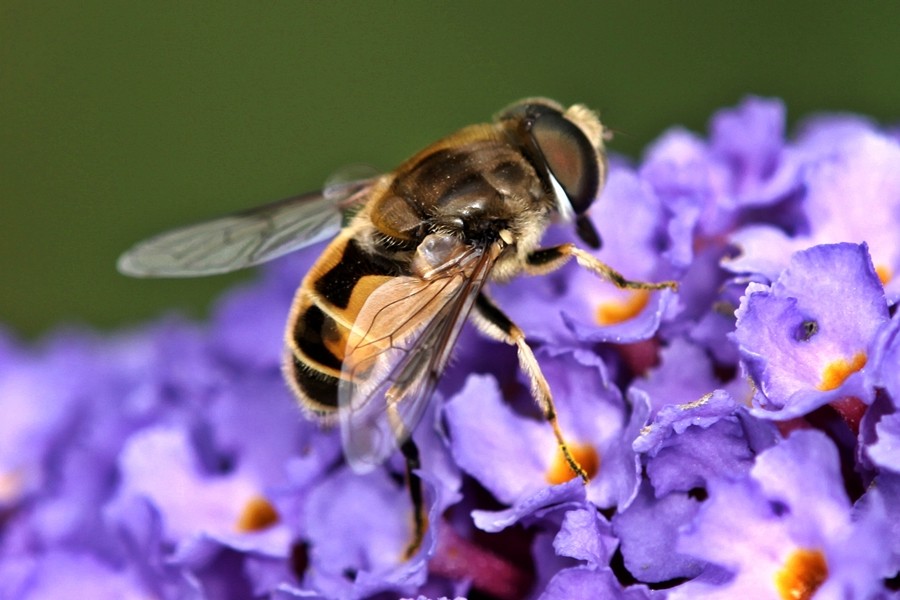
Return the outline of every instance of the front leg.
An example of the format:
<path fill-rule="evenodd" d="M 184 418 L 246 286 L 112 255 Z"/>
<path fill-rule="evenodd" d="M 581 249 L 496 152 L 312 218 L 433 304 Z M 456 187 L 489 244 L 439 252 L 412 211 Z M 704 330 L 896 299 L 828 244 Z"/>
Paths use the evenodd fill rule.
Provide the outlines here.
<path fill-rule="evenodd" d="M 559 269 L 567 262 L 574 257 L 578 264 L 623 289 L 637 289 L 654 290 L 667 288 L 677 290 L 678 282 L 670 281 L 653 283 L 629 280 L 620 273 L 587 252 L 570 243 L 536 250 L 528 255 L 526 261 L 525 272 L 532 275 L 543 275 Z"/>
<path fill-rule="evenodd" d="M 549 385 L 532 350 L 526 341 L 523 331 L 514 323 L 489 299 L 482 293 L 477 298 L 472 313 L 473 321 L 480 330 L 490 337 L 517 347 L 520 367 L 530 380 L 532 396 L 542 413 L 553 429 L 559 448 L 572 471 L 586 483 L 590 480 L 588 474 L 573 456 L 558 424 L 555 407 Z"/>

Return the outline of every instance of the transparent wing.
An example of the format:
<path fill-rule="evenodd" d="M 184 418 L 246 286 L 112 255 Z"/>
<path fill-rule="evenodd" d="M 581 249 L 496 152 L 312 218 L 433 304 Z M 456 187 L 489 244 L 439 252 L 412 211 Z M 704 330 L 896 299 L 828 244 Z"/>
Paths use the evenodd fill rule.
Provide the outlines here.
<path fill-rule="evenodd" d="M 332 237 L 339 231 L 347 214 L 367 200 L 375 178 L 329 186 L 323 191 L 292 197 L 231 215 L 169 231 L 139 243 L 120 257 L 117 266 L 121 273 L 136 277 L 191 277 L 228 272 L 262 263 L 303 247 Z"/>
<path fill-rule="evenodd" d="M 349 339 L 338 393 L 342 440 L 347 462 L 357 472 L 367 472 L 379 464 L 410 435 L 419 421 L 448 360 L 459 333 L 475 300 L 492 268 L 499 250 L 474 249 L 460 245 L 452 267 L 439 270 L 430 278 L 398 277 L 381 286 L 369 297 L 359 314 Z"/>

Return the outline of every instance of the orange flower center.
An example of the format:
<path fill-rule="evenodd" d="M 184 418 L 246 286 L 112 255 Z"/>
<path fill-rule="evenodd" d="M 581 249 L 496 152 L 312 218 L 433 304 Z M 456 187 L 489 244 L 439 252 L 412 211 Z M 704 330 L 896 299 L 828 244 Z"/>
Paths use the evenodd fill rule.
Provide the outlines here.
<path fill-rule="evenodd" d="M 892 277 L 892 269 L 886 265 L 879 265 L 875 267 L 876 273 L 883 286 L 886 285 L 891 281 Z"/>
<path fill-rule="evenodd" d="M 838 388 L 851 375 L 862 369 L 867 364 L 867 355 L 863 352 L 859 352 L 849 361 L 843 358 L 838 359 L 828 364 L 823 371 L 822 378 L 817 388 L 822 391 L 829 391 Z"/>
<path fill-rule="evenodd" d="M 572 456 L 591 479 L 599 471 L 600 463 L 600 458 L 594 447 L 588 444 L 573 443 L 569 445 L 569 450 Z M 564 483 L 577 476 L 566 459 L 562 449 L 557 447 L 552 463 L 546 475 L 547 481 L 553 485 Z"/>
<path fill-rule="evenodd" d="M 613 300 L 600 303 L 597 308 L 595 314 L 595 318 L 598 324 L 605 326 L 616 324 L 629 320 L 639 314 L 645 307 L 649 301 L 650 293 L 648 290 L 633 290 L 628 292 L 626 298 L 619 300 Z"/>
<path fill-rule="evenodd" d="M 254 496 L 248 501 L 240 515 L 237 522 L 236 527 L 238 531 L 246 533 L 263 530 L 277 523 L 280 518 L 276 510 L 268 500 L 261 496 Z"/>
<path fill-rule="evenodd" d="M 790 555 L 783 568 L 775 574 L 775 582 L 778 595 L 784 600 L 809 600 L 828 577 L 828 567 L 824 556 L 820 550 L 798 549 Z"/>

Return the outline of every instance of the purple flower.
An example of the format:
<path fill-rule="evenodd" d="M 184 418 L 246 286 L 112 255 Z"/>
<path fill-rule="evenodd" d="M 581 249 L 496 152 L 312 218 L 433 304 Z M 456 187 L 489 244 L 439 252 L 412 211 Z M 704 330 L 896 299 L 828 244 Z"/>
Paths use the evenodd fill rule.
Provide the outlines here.
<path fill-rule="evenodd" d="M 612 571 L 608 569 L 593 569 L 586 567 L 574 567 L 558 572 L 549 583 L 539 600 L 590 600 L 596 598 L 606 598 L 618 600 L 640 600 L 664 596 L 651 594 L 647 588 L 642 586 L 633 586 L 627 589 L 623 588 Z"/>
<path fill-rule="evenodd" d="M 342 459 L 339 432 L 306 420 L 281 378 L 282 330 L 297 286 L 322 247 L 287 255 L 220 299 L 207 326 L 172 317 L 110 336 L 66 329 L 31 347 L 0 331 L 0 598 L 42 598 L 80 594 L 94 598 L 459 598 L 531 599 L 747 597 L 890 597 L 900 576 L 900 322 L 895 303 L 900 295 L 900 146 L 897 135 L 862 118 L 829 116 L 806 121 L 795 138 L 785 134 L 786 109 L 778 100 L 750 98 L 713 116 L 707 138 L 678 128 L 665 132 L 634 167 L 612 156 L 607 187 L 590 214 L 605 243 L 596 256 L 631 279 L 679 281 L 678 292 L 625 293 L 573 264 L 545 277 L 524 277 L 486 289 L 524 330 L 553 394 L 558 425 L 572 453 L 591 477 L 586 485 L 568 468 L 552 428 L 533 401 L 513 347 L 486 339 L 469 326 L 415 433 L 428 528 L 418 552 L 407 558 L 414 513 L 399 452 L 365 476 L 353 473 Z M 544 244 L 576 241 L 572 232 L 554 226 Z"/>
<path fill-rule="evenodd" d="M 584 561 L 591 567 L 606 566 L 609 562 L 617 543 L 610 526 L 600 515 L 597 511 L 586 509 L 578 509 L 567 512 L 559 532 L 554 541 L 554 547 L 557 554 Z"/>
<path fill-rule="evenodd" d="M 704 567 L 704 562 L 686 554 L 673 552 L 679 531 L 693 521 L 701 505 L 698 499 L 687 493 L 672 493 L 656 498 L 649 484 L 645 484 L 632 504 L 624 511 L 614 516 L 612 521 L 614 534 L 619 538 L 625 567 L 630 575 L 642 583 L 655 584 L 683 578 L 693 578 L 700 574 Z"/>
<path fill-rule="evenodd" d="M 328 597 L 362 597 L 386 589 L 399 588 L 409 593 L 425 581 L 425 565 L 423 560 L 403 561 L 403 552 L 412 534 L 408 498 L 403 487 L 390 480 L 386 472 L 380 471 L 360 477 L 345 468 L 339 473 L 324 480 L 310 492 L 304 513 L 304 528 L 310 544 L 310 565 L 306 580 L 308 588 L 321 591 Z"/>
<path fill-rule="evenodd" d="M 742 476 L 752 465 L 756 454 L 775 444 L 779 436 L 772 424 L 752 417 L 744 406 L 734 400 L 725 391 L 717 390 L 693 402 L 664 408 L 634 442 L 634 450 L 647 456 L 646 465 L 647 478 L 658 498 L 673 491 L 686 492 L 705 487 L 709 482 L 720 479 L 732 479 Z"/>
<path fill-rule="evenodd" d="M 753 418 L 743 406 L 736 403 L 725 391 L 716 391 L 692 403 L 664 407 L 634 442 L 634 449 L 643 455 L 646 478 L 634 503 L 612 518 L 613 529 L 620 540 L 624 564 L 629 573 L 642 582 L 657 583 L 698 576 L 706 570 L 704 562 L 684 553 L 672 552 L 680 531 L 692 523 L 701 507 L 708 487 L 718 481 L 741 477 L 750 470 L 759 451 L 775 443 L 777 436 L 771 424 Z"/>
<path fill-rule="evenodd" d="M 653 415 L 666 406 L 688 403 L 702 398 L 721 386 L 721 382 L 715 377 L 712 362 L 702 348 L 681 337 L 673 339 L 670 345 L 660 351 L 660 364 L 651 370 L 643 377 L 636 379 L 632 385 L 632 390 L 639 390 L 645 393 L 651 401 Z"/>
<path fill-rule="evenodd" d="M 794 180 L 797 194 L 802 200 L 800 218 L 794 235 L 767 224 L 753 224 L 733 237 L 741 252 L 739 258 L 727 264 L 735 272 L 759 272 L 773 280 L 786 265 L 785 259 L 791 252 L 819 244 L 841 242 L 866 242 L 871 250 L 875 268 L 892 301 L 896 301 L 900 290 L 895 275 L 900 267 L 900 250 L 897 246 L 895 232 L 900 223 L 900 143 L 877 131 L 870 123 L 844 118 L 829 118 L 810 123 L 782 167 L 788 177 Z"/>
<path fill-rule="evenodd" d="M 792 180 L 786 176 L 781 167 L 789 150 L 784 147 L 783 133 L 785 119 L 784 108 L 779 101 L 750 97 L 736 108 L 723 110 L 714 116 L 711 126 L 711 140 L 708 144 L 697 136 L 679 129 L 672 130 L 650 147 L 641 170 L 643 177 L 653 186 L 665 206 L 669 207 L 682 229 L 690 227 L 695 248 L 699 241 L 705 245 L 721 245 L 720 236 L 734 230 L 748 209 L 775 204 L 791 190 Z"/>
<path fill-rule="evenodd" d="M 853 517 L 858 520 L 875 518 L 880 520 L 884 530 L 881 534 L 886 542 L 881 548 L 886 555 L 888 564 L 882 577 L 893 578 L 900 569 L 900 475 L 895 471 L 884 470 L 878 477 L 875 483 L 859 500 L 854 507 Z"/>
<path fill-rule="evenodd" d="M 682 585 L 675 597 L 717 596 L 725 598 L 752 595 L 790 597 L 873 597 L 881 590 L 880 580 L 887 571 L 889 556 L 883 551 L 891 541 L 884 511 L 872 510 L 854 520 L 851 515 L 851 504 L 843 488 L 836 448 L 823 434 L 816 432 L 797 432 L 781 443 L 762 453 L 747 478 L 734 481 L 718 481 L 710 488 L 710 496 L 690 528 L 680 537 L 679 550 L 731 570 L 732 579 L 717 588 L 702 583 Z M 736 529 L 742 532 L 741 538 L 735 539 Z"/>
<path fill-rule="evenodd" d="M 158 580 L 155 585 L 148 585 L 137 568 L 121 569 L 100 559 L 92 554 L 67 551 L 59 549 L 47 553 L 39 559 L 27 558 L 14 558 L 4 562 L 0 569 L 0 596 L 5 598 L 30 599 L 71 597 L 74 591 L 92 599 L 103 600 L 150 597 L 160 592 Z M 192 591 L 185 581 L 180 589 L 171 587 L 167 592 L 182 594 L 189 598 Z"/>
<path fill-rule="evenodd" d="M 721 111 L 714 116 L 711 123 L 711 149 L 717 160 L 728 164 L 731 175 L 730 191 L 745 203 L 766 203 L 778 195 L 772 192 L 779 166 L 783 159 L 786 112 L 782 103 L 775 100 L 750 97 L 734 109 Z"/>
<path fill-rule="evenodd" d="M 548 485 L 563 483 L 574 476 L 562 457 L 552 430 L 547 423 L 517 414 L 504 404 L 497 383 L 484 377 L 471 377 L 465 389 L 447 403 L 445 411 L 456 462 L 505 504 L 513 504 L 544 490 Z M 630 420 L 621 394 L 611 382 L 602 361 L 593 354 L 581 350 L 538 353 L 538 358 L 556 396 L 560 425 L 576 457 L 592 478 L 586 489 L 587 499 L 601 507 L 622 506 L 628 503 L 635 493 L 638 469 L 635 456 L 627 449 L 646 419 L 646 408 L 636 405 Z"/>
<path fill-rule="evenodd" d="M 900 371 L 895 366 L 900 363 L 900 318 L 895 314 L 891 320 L 883 326 L 873 341 L 873 347 L 871 365 L 867 370 L 868 385 L 885 389 L 894 400 L 895 408 L 900 398 Z"/>
<path fill-rule="evenodd" d="M 240 468 L 222 473 L 211 472 L 202 465 L 199 454 L 186 431 L 162 426 L 145 428 L 131 437 L 120 455 L 120 470 L 122 477 L 119 502 L 128 503 L 137 498 L 148 499 L 163 517 L 164 538 L 177 544 L 176 556 L 188 551 L 183 549 L 197 544 L 197 537 L 210 538 L 222 545 L 282 557 L 287 555 L 291 533 L 278 518 L 276 509 L 267 498 L 264 484 L 251 470 Z"/>
<path fill-rule="evenodd" d="M 611 265 L 631 279 L 647 281 L 662 281 L 676 278 L 680 264 L 669 255 L 673 247 L 688 242 L 687 232 L 669 229 L 670 217 L 650 186 L 625 167 L 612 172 L 601 200 L 591 214 L 596 228 L 603 233 L 603 247 L 597 254 L 600 259 Z M 620 290 L 583 269 L 573 270 L 569 278 L 568 293 L 560 299 L 565 322 L 579 340 L 591 342 L 604 341 L 629 342 L 647 339 L 655 333 L 667 309 L 674 299 L 671 291 Z"/>
<path fill-rule="evenodd" d="M 838 244 L 815 247 L 795 254 L 787 270 L 770 286 L 750 283 L 737 314 L 736 338 L 744 361 L 760 392 L 761 415 L 784 418 L 803 415 L 820 406 L 841 397 L 854 396 L 868 403 L 872 394 L 862 385 L 862 370 L 868 361 L 870 346 L 878 329 L 888 320 L 888 314 L 883 289 L 872 265 L 865 245 Z"/>

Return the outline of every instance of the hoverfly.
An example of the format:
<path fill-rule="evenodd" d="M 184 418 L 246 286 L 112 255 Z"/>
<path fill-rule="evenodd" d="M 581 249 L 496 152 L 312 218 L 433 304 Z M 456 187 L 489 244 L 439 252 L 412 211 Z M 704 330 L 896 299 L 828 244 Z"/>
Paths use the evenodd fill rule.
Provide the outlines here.
<path fill-rule="evenodd" d="M 578 235 L 588 246 L 599 247 L 600 239 L 586 213 L 604 185 L 607 167 L 604 145 L 606 133 L 597 115 L 583 105 L 564 106 L 546 99 L 531 97 L 502 110 L 491 124 L 471 125 L 427 147 L 387 174 L 333 186 L 321 192 L 298 196 L 225 217 L 168 232 L 138 244 L 119 258 L 118 267 L 123 274 L 140 277 L 181 277 L 220 273 L 255 265 L 336 235 L 299 286 L 286 327 L 284 374 L 301 405 L 320 422 L 339 422 L 347 462 L 358 472 L 370 470 L 398 448 L 403 452 L 415 511 L 414 536 L 407 555 L 419 549 L 426 527 L 417 451 L 410 436 L 436 386 L 464 322 L 470 317 L 485 335 L 517 347 L 520 366 L 530 379 L 533 398 L 553 429 L 560 448 L 574 474 L 587 481 L 587 475 L 570 452 L 559 427 L 550 388 L 523 333 L 484 293 L 487 280 L 505 281 L 519 274 L 548 274 L 571 259 L 621 288 L 654 289 L 675 288 L 674 282 L 650 283 L 631 281 L 572 243 L 539 248 L 543 233 L 554 219 L 574 223 Z"/>

